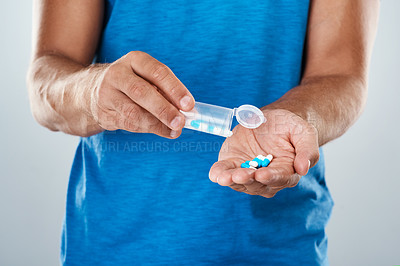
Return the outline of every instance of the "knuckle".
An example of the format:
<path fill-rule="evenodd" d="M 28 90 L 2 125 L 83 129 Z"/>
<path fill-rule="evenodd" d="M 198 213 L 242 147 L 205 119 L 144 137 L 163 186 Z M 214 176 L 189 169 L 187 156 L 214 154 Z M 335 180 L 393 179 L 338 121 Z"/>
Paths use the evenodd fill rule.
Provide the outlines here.
<path fill-rule="evenodd" d="M 162 124 L 161 122 L 157 121 L 148 125 L 149 132 L 159 135 L 164 136 L 169 136 L 170 134 L 170 129 L 169 129 Z"/>
<path fill-rule="evenodd" d="M 110 102 L 112 106 L 113 109 L 116 110 L 123 110 L 124 107 L 126 103 L 125 100 L 124 100 L 120 98 L 115 95 L 112 96 L 114 97 L 110 97 Z"/>
<path fill-rule="evenodd" d="M 266 198 L 271 198 L 275 196 L 277 192 L 278 191 L 270 191 L 266 192 L 260 195 Z"/>
<path fill-rule="evenodd" d="M 131 51 L 125 56 L 132 58 L 140 56 L 147 55 L 145 52 L 139 51 Z"/>
<path fill-rule="evenodd" d="M 122 129 L 130 131 L 134 131 L 131 127 L 131 123 L 126 119 L 122 119 L 120 123 Z"/>
<path fill-rule="evenodd" d="M 138 99 L 144 96 L 146 90 L 143 86 L 136 82 L 131 82 L 131 83 L 128 89 L 128 94 L 134 99 Z"/>
<path fill-rule="evenodd" d="M 290 179 L 292 180 L 289 180 L 287 187 L 295 187 L 298 183 L 299 182 L 301 177 L 299 175 L 295 175 Z"/>
<path fill-rule="evenodd" d="M 237 184 L 229 186 L 236 191 L 241 192 L 247 192 L 247 188 L 245 186 L 241 185 L 236 185 Z"/>
<path fill-rule="evenodd" d="M 131 131 L 135 132 L 139 132 L 140 127 L 132 123 L 128 120 L 126 120 L 125 124 L 127 125 L 127 129 L 128 127 Z"/>
<path fill-rule="evenodd" d="M 270 192 L 272 193 L 268 193 L 264 194 L 264 197 L 268 198 L 272 198 L 275 197 L 276 193 L 277 192 Z"/>
<path fill-rule="evenodd" d="M 247 188 L 248 193 L 252 195 L 261 195 L 266 192 L 266 186 L 262 185 L 261 186 L 255 187 L 254 186 L 250 188 Z"/>
<path fill-rule="evenodd" d="M 166 65 L 159 63 L 153 66 L 151 70 L 151 75 L 155 80 L 160 82 L 166 79 L 169 75 L 169 69 Z"/>
<path fill-rule="evenodd" d="M 271 198 L 275 195 L 271 195 L 270 193 L 265 193 L 260 196 L 262 196 L 266 198 Z"/>
<path fill-rule="evenodd" d="M 169 94 L 172 96 L 176 96 L 178 93 L 178 89 L 174 86 L 169 89 Z"/>
<path fill-rule="evenodd" d="M 127 104 L 122 107 L 122 113 L 125 118 L 129 121 L 136 121 L 138 120 L 140 116 L 139 115 L 138 109 L 135 105 L 131 104 Z"/>
<path fill-rule="evenodd" d="M 279 187 L 283 188 L 291 186 L 295 181 L 296 183 L 296 177 L 295 175 L 291 175 L 286 177 L 282 180 L 282 183 L 277 187 Z"/>
<path fill-rule="evenodd" d="M 125 56 L 126 57 L 134 57 L 137 53 L 137 51 L 132 51 L 128 52 Z"/>
<path fill-rule="evenodd" d="M 253 191 L 256 195 L 260 195 L 266 192 L 267 191 L 266 186 L 262 186 L 260 187 L 253 190 Z"/>
<path fill-rule="evenodd" d="M 163 105 L 159 107 L 156 112 L 158 117 L 162 120 L 168 120 L 169 116 L 170 111 L 169 113 L 169 107 L 167 105 Z"/>
<path fill-rule="evenodd" d="M 174 81 L 171 85 L 170 89 L 168 89 L 168 91 L 169 95 L 173 98 L 178 98 L 179 96 L 183 96 L 184 94 L 184 93 L 179 87 L 179 86 L 178 82 Z"/>
<path fill-rule="evenodd" d="M 122 118 L 118 120 L 118 127 L 121 129 L 126 130 L 132 132 L 138 132 L 140 128 L 139 126 L 138 126 L 134 123 L 128 119 L 124 118 Z"/>

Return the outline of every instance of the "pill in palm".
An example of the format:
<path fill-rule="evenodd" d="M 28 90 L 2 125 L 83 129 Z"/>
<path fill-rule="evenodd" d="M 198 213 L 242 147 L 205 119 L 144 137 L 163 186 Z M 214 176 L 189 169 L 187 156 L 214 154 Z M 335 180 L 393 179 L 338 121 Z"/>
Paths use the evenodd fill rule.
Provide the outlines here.
<path fill-rule="evenodd" d="M 252 166 L 258 168 L 256 167 L 261 167 L 262 165 L 263 160 L 267 157 L 261 156 L 263 155 L 258 155 L 257 157 L 252 160 L 249 164 Z"/>
<path fill-rule="evenodd" d="M 274 157 L 270 154 L 268 154 L 265 158 L 262 163 L 262 167 L 267 167 L 272 160 L 273 158 Z"/>
<path fill-rule="evenodd" d="M 241 164 L 241 168 L 250 168 L 249 162 L 251 161 L 246 161 L 246 162 Z"/>
<path fill-rule="evenodd" d="M 262 167 L 267 167 L 273 158 L 274 157 L 270 154 L 266 155 L 268 156 L 258 155 L 257 157 L 250 161 L 246 161 L 246 162 L 241 164 L 241 167 L 244 168 L 249 168 L 256 169 Z"/>

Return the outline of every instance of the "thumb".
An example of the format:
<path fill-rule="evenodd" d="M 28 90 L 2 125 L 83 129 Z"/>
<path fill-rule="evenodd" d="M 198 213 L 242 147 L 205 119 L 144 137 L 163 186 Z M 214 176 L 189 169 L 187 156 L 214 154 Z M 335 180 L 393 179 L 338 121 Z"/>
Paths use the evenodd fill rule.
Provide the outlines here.
<path fill-rule="evenodd" d="M 302 176 L 306 175 L 311 167 L 312 167 L 318 162 L 319 158 L 319 151 L 318 138 L 316 134 L 306 134 L 308 135 L 297 136 L 299 137 L 293 146 L 294 146 L 296 155 L 295 154 L 294 166 L 296 173 Z"/>

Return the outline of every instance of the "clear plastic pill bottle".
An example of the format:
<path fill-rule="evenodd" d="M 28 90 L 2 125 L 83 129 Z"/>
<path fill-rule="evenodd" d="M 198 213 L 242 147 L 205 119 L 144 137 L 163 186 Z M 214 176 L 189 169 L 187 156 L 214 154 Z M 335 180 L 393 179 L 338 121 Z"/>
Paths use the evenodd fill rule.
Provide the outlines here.
<path fill-rule="evenodd" d="M 185 115 L 186 121 L 184 127 L 190 129 L 225 137 L 228 137 L 232 135 L 231 127 L 234 115 L 241 126 L 251 129 L 257 128 L 266 121 L 266 120 L 261 110 L 254 106 L 250 105 L 243 105 L 237 108 L 228 108 L 204 103 L 196 102 L 194 108 L 188 112 L 180 111 Z"/>

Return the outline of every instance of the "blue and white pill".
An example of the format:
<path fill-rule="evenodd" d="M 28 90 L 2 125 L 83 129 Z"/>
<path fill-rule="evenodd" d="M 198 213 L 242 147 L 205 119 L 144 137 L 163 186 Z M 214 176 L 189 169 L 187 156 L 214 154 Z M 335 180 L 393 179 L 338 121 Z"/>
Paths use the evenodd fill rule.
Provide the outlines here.
<path fill-rule="evenodd" d="M 262 163 L 265 158 L 264 156 L 260 155 L 257 156 L 257 157 L 252 160 L 249 164 L 254 167 L 261 167 L 262 165 Z"/>
<path fill-rule="evenodd" d="M 273 155 L 269 154 L 268 154 L 262 162 L 262 167 L 267 167 L 272 160 L 273 159 Z"/>
<path fill-rule="evenodd" d="M 249 165 L 253 167 L 258 167 L 259 163 L 258 165 L 258 162 L 257 162 L 253 160 L 249 162 Z"/>
<path fill-rule="evenodd" d="M 262 160 L 264 160 L 266 157 L 262 155 L 259 155 L 255 158 L 258 158 Z"/>
<path fill-rule="evenodd" d="M 241 168 L 250 168 L 250 166 L 247 162 L 249 161 L 246 162 L 241 164 Z"/>
<path fill-rule="evenodd" d="M 241 168 L 258 169 L 254 167 L 249 165 L 250 161 L 246 161 L 246 162 L 241 164 Z"/>

